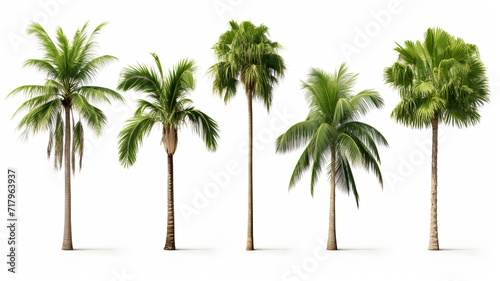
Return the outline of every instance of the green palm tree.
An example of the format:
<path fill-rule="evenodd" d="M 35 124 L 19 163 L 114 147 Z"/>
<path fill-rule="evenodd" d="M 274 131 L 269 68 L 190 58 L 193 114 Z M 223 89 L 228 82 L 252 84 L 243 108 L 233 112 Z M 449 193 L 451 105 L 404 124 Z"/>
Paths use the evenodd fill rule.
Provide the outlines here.
<path fill-rule="evenodd" d="M 273 93 L 273 88 L 284 74 L 285 66 L 282 58 L 278 53 L 281 48 L 280 44 L 272 41 L 268 38 L 269 28 L 263 25 L 257 26 L 248 21 L 244 21 L 239 24 L 234 21 L 229 21 L 230 29 L 221 35 L 218 42 L 214 44 L 213 49 L 218 62 L 209 68 L 208 72 L 213 78 L 213 91 L 227 103 L 236 93 L 239 84 L 243 85 L 247 97 L 248 111 L 248 147 L 248 222 L 246 250 L 254 250 L 253 235 L 253 176 L 252 169 L 253 141 L 252 104 L 254 98 L 263 101 L 268 111 L 272 103 Z"/>
<path fill-rule="evenodd" d="M 182 60 L 170 71 L 164 75 L 158 55 L 151 53 L 156 63 L 156 69 L 140 64 L 126 68 L 121 72 L 118 89 L 126 91 L 133 90 L 147 94 L 147 99 L 139 99 L 137 108 L 132 118 L 128 120 L 125 126 L 119 134 L 119 160 L 123 166 L 128 167 L 135 163 L 139 145 L 142 145 L 143 138 L 149 134 L 155 124 L 161 125 L 162 137 L 161 141 L 168 156 L 168 218 L 165 250 L 175 250 L 173 176 L 173 156 L 176 151 L 178 140 L 178 131 L 185 125 L 191 125 L 194 131 L 202 137 L 208 150 L 212 151 L 216 150 L 219 131 L 217 123 L 206 114 L 194 108 L 188 96 L 195 87 L 195 80 L 193 74 L 197 68 L 193 60 Z"/>
<path fill-rule="evenodd" d="M 337 250 L 336 228 L 335 221 L 335 191 L 337 187 L 348 193 L 352 192 L 359 208 L 359 197 L 351 166 L 360 166 L 375 173 L 382 186 L 382 175 L 379 167 L 380 159 L 377 144 L 388 146 L 387 141 L 380 132 L 371 126 L 357 120 L 372 108 L 379 108 L 383 107 L 383 101 L 376 91 L 368 89 L 355 94 L 353 88 L 357 76 L 347 72 L 347 68 L 342 64 L 339 70 L 332 75 L 315 68 L 311 70 L 307 81 L 303 82 L 303 88 L 306 92 L 306 99 L 310 109 L 307 119 L 292 126 L 276 139 L 276 152 L 285 153 L 302 146 L 306 146 L 295 167 L 288 188 L 294 187 L 306 170 L 310 167 L 312 172 L 310 189 L 312 196 L 317 181 L 322 170 L 326 168 L 331 183 L 329 225 L 327 250 Z"/>
<path fill-rule="evenodd" d="M 62 168 L 62 162 L 64 156 L 65 184 L 65 212 L 64 221 L 63 250 L 72 250 L 71 203 L 71 167 L 75 173 L 76 158 L 79 158 L 79 165 L 81 169 L 84 149 L 84 124 L 97 134 L 101 133 L 106 123 L 106 115 L 98 108 L 94 106 L 89 102 L 104 102 L 111 103 L 112 99 L 123 101 L 122 95 L 108 88 L 87 85 L 97 76 L 99 70 L 104 66 L 117 59 L 110 55 L 95 56 L 95 37 L 106 23 L 100 24 L 89 36 L 87 32 L 88 22 L 76 32 L 71 42 L 59 26 L 56 30 L 56 41 L 54 42 L 39 23 L 32 23 L 28 29 L 28 34 L 33 35 L 38 39 L 44 54 L 42 59 L 28 59 L 23 66 L 34 67 L 46 76 L 44 85 L 27 85 L 19 87 L 12 91 L 9 96 L 24 92 L 28 99 L 20 106 L 15 115 L 23 111 L 27 112 L 18 125 L 18 129 L 24 129 L 23 135 L 27 138 L 30 133 L 35 134 L 42 131 L 49 131 L 49 138 L 47 152 L 48 157 L 54 156 L 54 167 L 57 171 Z"/>
<path fill-rule="evenodd" d="M 432 127 L 432 159 L 431 192 L 431 220 L 429 250 L 439 250 L 437 215 L 437 164 L 438 142 L 438 124 L 456 125 L 460 128 L 474 125 L 480 121 L 479 107 L 488 101 L 489 90 L 486 75 L 486 70 L 480 59 L 478 48 L 474 45 L 466 43 L 460 38 L 456 38 L 439 28 L 429 28 L 425 34 L 423 42 L 405 41 L 404 46 L 397 44 L 395 50 L 398 54 L 398 59 L 392 66 L 385 69 L 385 81 L 398 90 L 401 100 L 392 112 L 391 117 L 405 126 L 419 129 Z"/>

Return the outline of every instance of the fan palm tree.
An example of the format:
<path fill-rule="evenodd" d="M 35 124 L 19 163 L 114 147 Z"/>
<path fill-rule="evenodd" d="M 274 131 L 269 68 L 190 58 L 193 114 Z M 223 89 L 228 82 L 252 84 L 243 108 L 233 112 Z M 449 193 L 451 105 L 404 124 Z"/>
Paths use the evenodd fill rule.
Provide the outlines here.
<path fill-rule="evenodd" d="M 280 44 L 272 41 L 268 38 L 269 28 L 263 25 L 256 26 L 249 21 L 244 21 L 239 24 L 234 21 L 229 21 L 230 29 L 221 35 L 218 42 L 214 44 L 213 49 L 218 62 L 211 66 L 208 72 L 213 78 L 213 91 L 227 103 L 236 93 L 239 83 L 243 86 L 247 97 L 248 117 L 248 221 L 246 250 L 254 250 L 253 235 L 253 174 L 252 170 L 253 140 L 253 130 L 252 115 L 253 99 L 261 100 L 269 112 L 273 96 L 273 87 L 284 74 L 285 68 L 283 59 L 278 53 L 281 48 Z"/>
<path fill-rule="evenodd" d="M 71 167 L 75 173 L 76 158 L 79 158 L 79 165 L 81 169 L 84 147 L 84 123 L 97 134 L 101 133 L 106 123 L 106 116 L 100 109 L 92 105 L 91 102 L 105 102 L 110 103 L 112 99 L 123 101 L 122 95 L 108 88 L 87 85 L 97 76 L 99 69 L 117 59 L 110 55 L 95 56 L 95 37 L 106 23 L 101 24 L 89 35 L 87 31 L 88 23 L 77 30 L 72 40 L 69 40 L 60 27 L 56 28 L 56 41 L 54 42 L 39 23 L 32 23 L 28 29 L 28 33 L 35 36 L 39 41 L 44 54 L 42 59 L 28 59 L 23 66 L 34 67 L 46 76 L 44 85 L 29 85 L 21 86 L 12 91 L 9 96 L 24 92 L 28 98 L 19 108 L 15 114 L 25 111 L 27 112 L 20 122 L 18 128 L 24 130 L 23 136 L 27 137 L 30 133 L 34 134 L 43 131 L 49 131 L 49 138 L 47 150 L 47 157 L 54 156 L 54 167 L 57 171 L 63 167 L 62 162 L 64 156 L 65 184 L 65 212 L 64 221 L 63 250 L 72 250 L 71 205 Z"/>
<path fill-rule="evenodd" d="M 382 176 L 379 166 L 380 160 L 377 145 L 388 145 L 387 141 L 380 132 L 371 126 L 357 120 L 372 108 L 379 108 L 383 107 L 383 101 L 376 91 L 368 89 L 355 94 L 353 88 L 357 76 L 347 72 L 347 68 L 342 64 L 338 71 L 332 75 L 318 69 L 313 68 L 310 72 L 308 79 L 302 84 L 306 92 L 306 99 L 310 109 L 308 116 L 305 120 L 292 126 L 276 139 L 276 152 L 285 153 L 302 146 L 306 146 L 295 167 L 288 188 L 295 186 L 309 166 L 312 172 L 310 186 L 311 195 L 313 195 L 316 183 L 322 170 L 326 168 L 331 185 L 330 196 L 329 229 L 328 233 L 327 250 L 337 250 L 336 228 L 335 221 L 335 192 L 337 188 L 353 194 L 359 208 L 359 197 L 351 166 L 360 166 L 375 173 L 382 186 Z"/>
<path fill-rule="evenodd" d="M 156 65 L 156 69 L 141 64 L 125 68 L 120 75 L 118 89 L 126 91 L 131 89 L 147 94 L 147 99 L 139 99 L 137 108 L 132 118 L 128 120 L 125 126 L 119 134 L 119 160 L 123 166 L 128 167 L 135 163 L 139 146 L 142 144 L 143 138 L 149 134 L 155 124 L 161 125 L 162 135 L 161 140 L 168 158 L 168 218 L 165 250 L 175 250 L 173 176 L 173 157 L 177 147 L 178 139 L 178 131 L 185 125 L 190 125 L 196 133 L 202 137 L 208 150 L 215 152 L 219 135 L 219 131 L 217 123 L 207 115 L 193 107 L 193 102 L 188 97 L 189 93 L 195 88 L 195 80 L 193 76 L 196 66 L 194 60 L 182 60 L 168 73 L 164 74 L 158 56 L 152 52 Z"/>
<path fill-rule="evenodd" d="M 438 142 L 438 124 L 445 124 L 460 127 L 466 127 L 477 124 L 480 120 L 479 107 L 488 101 L 489 90 L 486 75 L 486 70 L 480 59 L 478 49 L 475 45 L 466 43 L 460 38 L 456 38 L 439 28 L 429 28 L 425 34 L 423 42 L 405 41 L 404 46 L 397 44 L 395 50 L 398 54 L 398 59 L 393 65 L 385 69 L 385 81 L 398 90 L 401 100 L 391 113 L 391 117 L 405 126 L 418 129 L 427 128 L 432 128 L 432 157 L 431 180 L 431 217 L 429 250 L 439 250 L 437 215 L 437 164 Z"/>

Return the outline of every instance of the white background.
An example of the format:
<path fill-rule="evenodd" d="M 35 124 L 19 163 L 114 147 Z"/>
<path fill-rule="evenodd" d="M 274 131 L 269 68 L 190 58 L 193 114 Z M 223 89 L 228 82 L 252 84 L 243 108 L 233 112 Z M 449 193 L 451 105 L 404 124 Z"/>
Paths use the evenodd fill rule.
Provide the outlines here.
<path fill-rule="evenodd" d="M 1 280 L 100 280 L 109 281 L 154 280 L 255 280 L 427 280 L 433 281 L 498 280 L 499 219 L 498 192 L 498 121 L 499 100 L 496 94 L 499 86 L 498 35 L 498 9 L 493 1 L 254 1 L 232 0 L 184 1 L 81 1 L 51 0 L 29 1 L 3 0 L 0 5 L 0 74 L 1 174 L 3 178 L 7 167 L 17 167 L 19 176 L 19 228 L 18 275 L 7 274 L 5 262 L 7 232 L 3 222 L 0 230 Z M 9 119 L 24 98 L 3 99 L 9 92 L 20 85 L 43 83 L 43 76 L 32 69 L 22 68 L 23 60 L 41 57 L 36 40 L 24 33 L 30 20 L 39 20 L 52 36 L 56 27 L 61 25 L 69 36 L 88 19 L 92 28 L 104 21 L 109 21 L 98 40 L 100 44 L 99 54 L 116 55 L 119 61 L 104 69 L 94 84 L 114 88 L 121 68 L 137 61 L 153 64 L 150 52 L 158 53 L 166 69 L 182 58 L 194 58 L 199 64 L 197 89 L 191 95 L 197 106 L 218 121 L 221 129 L 221 139 L 217 153 L 208 153 L 201 140 L 188 129 L 182 131 L 174 159 L 177 252 L 165 252 L 167 159 L 160 142 L 159 128 L 149 136 L 140 150 L 137 163 L 130 169 L 121 168 L 117 158 L 117 135 L 124 122 L 131 114 L 138 94 L 126 92 L 127 104 L 102 105 L 109 118 L 109 126 L 100 138 L 87 134 L 87 147 L 83 169 L 73 178 L 73 238 L 75 251 L 60 251 L 63 231 L 63 172 L 55 172 L 46 157 L 47 134 L 39 134 L 24 143 L 15 127 L 20 118 Z M 310 196 L 308 175 L 290 193 L 287 188 L 290 175 L 301 151 L 283 155 L 274 154 L 274 139 L 291 125 L 304 119 L 308 110 L 299 84 L 313 66 L 332 72 L 345 60 L 352 71 L 360 74 L 356 89 L 375 88 L 385 98 L 386 108 L 369 113 L 364 120 L 379 129 L 390 142 L 390 148 L 381 149 L 385 188 L 381 189 L 374 176 L 359 170 L 355 174 L 361 198 L 359 210 L 352 196 L 342 194 L 337 197 L 337 233 L 339 252 L 324 251 L 327 233 L 329 184 L 325 175 L 318 182 L 314 198 Z M 462 130 L 445 126 L 440 127 L 438 202 L 440 252 L 427 252 L 430 214 L 430 130 L 412 130 L 396 124 L 389 116 L 398 99 L 397 93 L 383 83 L 383 69 L 395 62 L 394 41 L 421 40 L 426 29 L 435 25 L 478 46 L 491 81 L 491 102 L 481 110 L 482 122 L 475 127 Z M 215 61 L 210 48 L 227 28 L 229 19 L 247 20 L 268 25 L 272 39 L 286 47 L 282 53 L 288 68 L 286 76 L 276 89 L 273 106 L 269 114 L 258 101 L 254 107 L 254 152 L 255 252 L 246 252 L 247 187 L 246 156 L 247 123 L 246 100 L 241 91 L 227 106 L 211 93 L 211 81 L 204 73 Z M 2 179 L 0 210 L 2 219 L 6 211 L 5 183 Z"/>

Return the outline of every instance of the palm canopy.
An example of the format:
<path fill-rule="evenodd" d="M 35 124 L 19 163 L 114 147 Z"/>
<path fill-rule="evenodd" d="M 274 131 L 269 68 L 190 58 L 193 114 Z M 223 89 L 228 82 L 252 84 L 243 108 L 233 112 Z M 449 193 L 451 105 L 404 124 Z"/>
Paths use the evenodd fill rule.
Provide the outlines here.
<path fill-rule="evenodd" d="M 429 127 L 433 119 L 442 122 L 460 127 L 476 124 L 480 118 L 478 108 L 488 100 L 489 91 L 486 76 L 486 70 L 480 58 L 477 46 L 466 43 L 460 38 L 456 38 L 439 28 L 429 28 L 425 34 L 423 42 L 405 41 L 403 46 L 397 44 L 395 50 L 398 54 L 398 59 L 392 66 L 385 69 L 385 81 L 398 90 L 401 100 L 393 111 L 391 115 L 396 121 L 410 127 L 417 128 Z"/>
<path fill-rule="evenodd" d="M 217 123 L 207 115 L 194 107 L 192 100 L 187 97 L 195 87 L 195 80 L 193 74 L 196 69 L 195 61 L 185 59 L 176 64 L 168 73 L 164 73 L 158 56 L 152 53 L 156 64 L 156 68 L 146 66 L 142 64 L 125 68 L 120 75 L 118 89 L 126 91 L 131 89 L 147 94 L 147 99 L 139 99 L 137 108 L 132 118 L 127 121 L 126 125 L 119 135 L 119 159 L 122 165 L 129 166 L 135 164 L 138 147 L 142 144 L 143 138 L 149 134 L 154 125 L 158 123 L 162 126 L 162 141 L 168 154 L 174 154 L 177 144 L 177 130 L 186 125 L 190 124 L 194 131 L 202 137 L 208 150 L 215 151 L 219 135 L 219 131 Z"/>
<path fill-rule="evenodd" d="M 18 129 L 24 129 L 25 138 L 31 133 L 35 134 L 41 131 L 49 131 L 49 140 L 47 150 L 47 154 L 49 158 L 54 154 L 54 165 L 57 170 L 62 167 L 65 120 L 63 115 L 65 110 L 69 110 L 72 117 L 70 122 L 74 137 L 72 144 L 72 162 L 73 172 L 75 168 L 75 156 L 79 156 L 79 164 L 81 168 L 84 146 L 84 123 L 95 133 L 100 134 L 106 122 L 106 116 L 100 109 L 92 105 L 91 102 L 102 102 L 111 103 L 112 99 L 122 101 L 122 96 L 113 90 L 102 87 L 88 85 L 96 76 L 101 68 L 114 61 L 115 57 L 109 55 L 95 56 L 96 46 L 95 37 L 107 23 L 101 24 L 88 35 L 88 23 L 78 29 L 70 41 L 59 26 L 56 30 L 56 41 L 51 38 L 39 23 L 33 23 L 29 26 L 28 34 L 33 35 L 38 39 L 44 57 L 40 59 L 28 59 L 23 65 L 33 67 L 46 75 L 45 85 L 27 85 L 21 86 L 12 91 L 8 96 L 24 93 L 28 100 L 23 103 L 16 112 L 15 115 L 23 111 L 27 112 L 18 125 Z"/>
<path fill-rule="evenodd" d="M 359 207 L 359 198 L 352 170 L 351 165 L 359 165 L 375 173 L 382 186 L 382 175 L 379 167 L 380 159 L 377 144 L 388 146 L 387 141 L 381 133 L 370 125 L 357 120 L 372 108 L 379 108 L 383 107 L 383 101 L 376 91 L 368 89 L 355 94 L 353 88 L 357 75 L 347 73 L 347 69 L 343 63 L 338 71 L 332 75 L 318 69 L 312 69 L 307 80 L 302 82 L 310 112 L 305 120 L 292 126 L 276 139 L 276 151 L 282 153 L 287 152 L 305 145 L 306 147 L 299 159 L 292 174 L 289 187 L 293 187 L 310 166 L 312 172 L 310 189 L 313 195 L 315 184 L 322 170 L 327 165 L 328 176 L 336 175 L 334 179 L 337 185 L 349 193 L 353 193 Z"/>
<path fill-rule="evenodd" d="M 230 29 L 221 35 L 218 42 L 214 44 L 213 49 L 218 62 L 209 68 L 208 72 L 213 78 L 213 91 L 221 97 L 227 103 L 236 93 L 237 87 L 240 83 L 244 85 L 246 91 L 251 93 L 254 97 L 264 102 L 268 111 L 272 103 L 274 85 L 278 82 L 278 78 L 283 76 L 285 69 L 283 58 L 278 53 L 282 48 L 279 43 L 271 41 L 268 37 L 268 27 L 262 25 L 256 26 L 249 21 L 244 21 L 239 24 L 234 21 L 229 21 Z"/>

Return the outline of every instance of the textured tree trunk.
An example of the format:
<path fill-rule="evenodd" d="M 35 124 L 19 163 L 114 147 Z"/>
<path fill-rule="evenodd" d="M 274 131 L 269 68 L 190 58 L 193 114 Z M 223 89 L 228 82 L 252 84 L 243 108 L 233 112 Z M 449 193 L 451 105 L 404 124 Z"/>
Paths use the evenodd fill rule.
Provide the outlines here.
<path fill-rule="evenodd" d="M 335 221 L 335 160 L 336 162 L 335 156 L 335 152 L 332 148 L 331 157 L 331 165 L 332 169 L 331 180 L 330 206 L 329 221 L 329 225 L 327 245 L 327 250 L 337 250 L 336 232 Z"/>
<path fill-rule="evenodd" d="M 169 153 L 168 158 L 168 196 L 167 194 L 168 200 L 168 210 L 167 233 L 167 240 L 165 243 L 165 250 L 175 250 L 175 237 L 174 204 L 174 155 Z"/>
<path fill-rule="evenodd" d="M 247 89 L 248 115 L 248 142 L 248 203 L 248 218 L 247 235 L 247 239 L 246 250 L 254 250 L 253 235 L 253 171 L 252 167 L 253 163 L 253 137 L 252 104 L 252 89 Z"/>
<path fill-rule="evenodd" d="M 175 229 L 174 214 L 174 210 L 173 177 L 173 154 L 169 154 L 168 157 L 168 196 L 167 194 L 168 200 L 168 212 L 167 233 L 166 242 L 164 250 L 175 250 L 175 234 L 174 227 Z"/>
<path fill-rule="evenodd" d="M 73 250 L 72 239 L 71 212 L 71 158 L 70 160 L 71 155 L 70 151 L 71 147 L 71 135 L 70 112 L 70 107 L 65 105 L 65 131 L 64 135 L 65 139 L 64 143 L 65 173 L 65 205 L 64 228 L 63 241 L 62 250 Z"/>
<path fill-rule="evenodd" d="M 438 119 L 436 116 L 432 121 L 432 161 L 431 184 L 431 218 L 430 231 L 429 250 L 439 250 L 438 234 L 437 211 L 437 165 L 438 143 Z"/>

